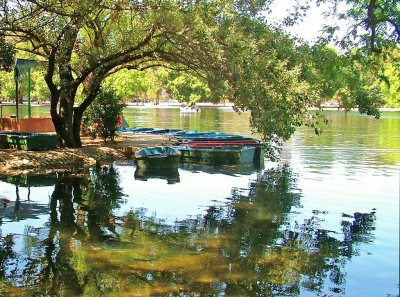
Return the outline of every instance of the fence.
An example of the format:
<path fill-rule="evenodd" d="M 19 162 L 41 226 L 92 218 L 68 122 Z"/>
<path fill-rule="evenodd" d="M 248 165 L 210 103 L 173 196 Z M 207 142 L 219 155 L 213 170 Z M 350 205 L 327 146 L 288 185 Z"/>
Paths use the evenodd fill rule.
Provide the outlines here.
<path fill-rule="evenodd" d="M 55 128 L 51 118 L 50 117 L 42 118 L 20 119 L 13 118 L 9 117 L 0 118 L 0 127 L 2 131 L 25 132 L 31 132 L 40 133 L 55 132 Z"/>

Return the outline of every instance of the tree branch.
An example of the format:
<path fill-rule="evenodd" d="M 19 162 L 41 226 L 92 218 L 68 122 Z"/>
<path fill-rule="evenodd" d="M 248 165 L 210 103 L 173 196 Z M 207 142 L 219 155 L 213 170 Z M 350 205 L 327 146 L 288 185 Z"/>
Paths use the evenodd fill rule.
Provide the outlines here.
<path fill-rule="evenodd" d="M 108 64 L 113 65 L 116 60 L 124 60 L 124 58 L 129 57 L 132 53 L 137 51 L 149 44 L 156 30 L 157 26 L 153 25 L 144 39 L 140 42 L 134 46 L 130 47 L 126 49 L 121 52 L 117 52 L 97 61 L 97 62 L 90 65 L 84 70 L 83 70 L 81 75 L 77 78 L 77 82 L 81 83 L 93 72 L 97 69 L 101 67 Z M 115 67 L 110 67 L 113 68 Z"/>

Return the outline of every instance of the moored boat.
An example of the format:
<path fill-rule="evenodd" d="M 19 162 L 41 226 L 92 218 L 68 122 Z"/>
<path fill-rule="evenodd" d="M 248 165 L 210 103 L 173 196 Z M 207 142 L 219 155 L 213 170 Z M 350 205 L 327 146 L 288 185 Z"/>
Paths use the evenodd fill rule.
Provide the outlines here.
<path fill-rule="evenodd" d="M 158 147 L 149 147 L 143 148 L 135 152 L 135 161 L 138 168 L 172 168 L 177 167 L 181 156 L 181 152 L 177 149 L 172 147 L 164 146 L 160 146 Z"/>
<path fill-rule="evenodd" d="M 260 141 L 250 139 L 248 140 L 218 140 L 198 141 L 193 141 L 185 143 L 185 145 L 192 147 L 211 147 L 230 146 L 251 146 L 258 147 L 263 145 L 259 142 Z"/>
<path fill-rule="evenodd" d="M 204 132 L 200 132 L 196 130 L 185 130 L 180 133 L 175 134 L 174 136 L 178 139 L 187 139 L 206 138 L 223 137 L 227 137 L 238 136 L 240 135 L 229 134 L 224 132 L 207 132 L 209 131 Z"/>
<path fill-rule="evenodd" d="M 197 147 L 181 146 L 177 147 L 181 152 L 181 160 L 184 162 L 194 162 L 211 164 L 216 165 L 226 165 L 241 164 L 252 163 L 254 160 L 255 152 L 256 148 L 251 146 L 228 146 L 206 147 Z"/>
<path fill-rule="evenodd" d="M 196 106 L 181 106 L 180 108 L 180 112 L 183 113 L 196 113 L 201 111 L 201 108 L 200 108 Z"/>
<path fill-rule="evenodd" d="M 255 146 L 260 146 L 261 142 L 256 139 L 235 134 L 231 134 L 220 132 L 198 132 L 194 133 L 185 133 L 174 135 L 172 140 L 179 144 L 183 144 L 191 146 L 217 146 L 232 145 Z"/>
<path fill-rule="evenodd" d="M 155 133 L 153 132 L 164 130 L 160 128 L 147 128 L 139 127 L 135 127 L 133 128 L 125 128 L 120 131 L 121 132 L 139 133 Z"/>

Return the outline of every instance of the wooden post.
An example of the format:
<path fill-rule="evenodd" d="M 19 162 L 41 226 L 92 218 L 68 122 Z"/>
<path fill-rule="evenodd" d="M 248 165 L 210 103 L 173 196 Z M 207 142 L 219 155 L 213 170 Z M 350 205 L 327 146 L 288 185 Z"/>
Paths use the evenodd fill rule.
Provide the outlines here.
<path fill-rule="evenodd" d="M 31 91 L 30 78 L 30 72 L 31 68 L 29 65 L 28 72 L 28 84 L 27 88 L 28 96 L 27 101 L 28 99 L 28 117 L 30 120 L 31 116 L 31 99 L 30 95 Z"/>
<path fill-rule="evenodd" d="M 16 81 L 16 116 L 17 120 L 19 118 L 19 114 L 18 101 L 18 78 Z"/>

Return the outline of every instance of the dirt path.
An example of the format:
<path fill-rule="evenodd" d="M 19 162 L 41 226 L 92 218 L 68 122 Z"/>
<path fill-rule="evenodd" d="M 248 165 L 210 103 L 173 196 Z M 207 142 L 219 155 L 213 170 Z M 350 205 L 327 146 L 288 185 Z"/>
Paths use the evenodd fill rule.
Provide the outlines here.
<path fill-rule="evenodd" d="M 92 140 L 88 138 L 82 138 L 84 145 L 82 148 L 72 149 L 65 148 L 45 151 L 29 151 L 5 149 L 0 150 L 0 175 L 12 176 L 24 174 L 44 174 L 54 172 L 75 172 L 93 166 L 110 163 L 117 160 L 124 160 L 132 158 L 135 151 L 140 148 L 144 147 L 160 145 L 167 145 L 171 144 L 168 137 L 164 136 L 144 134 L 129 134 L 127 133 L 122 136 L 118 137 L 115 143 L 104 145 L 101 140 Z"/>

